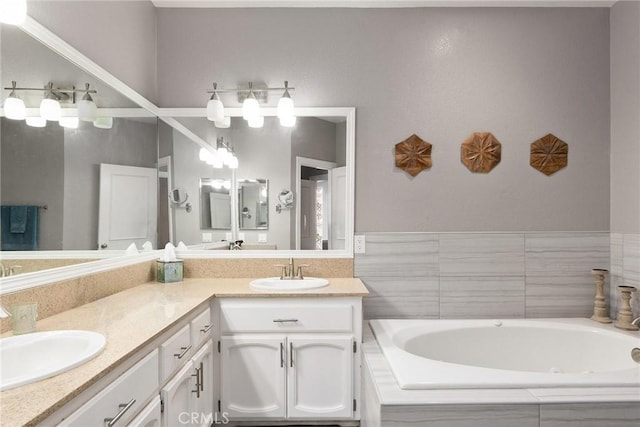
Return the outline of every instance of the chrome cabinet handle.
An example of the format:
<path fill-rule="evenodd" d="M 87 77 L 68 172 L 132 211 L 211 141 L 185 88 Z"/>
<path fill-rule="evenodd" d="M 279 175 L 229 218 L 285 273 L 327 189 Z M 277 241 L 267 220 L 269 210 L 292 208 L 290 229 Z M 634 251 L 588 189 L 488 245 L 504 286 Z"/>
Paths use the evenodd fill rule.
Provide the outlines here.
<path fill-rule="evenodd" d="M 200 368 L 199 372 L 200 376 L 200 390 L 203 391 L 204 391 L 204 369 L 203 362 L 200 362 Z"/>
<path fill-rule="evenodd" d="M 280 346 L 280 350 L 281 364 L 281 368 L 285 367 L 284 366 L 284 345 L 281 341 Z"/>
<path fill-rule="evenodd" d="M 202 367 L 202 364 L 200 368 L 195 368 L 196 373 L 191 375 L 192 377 L 196 377 L 196 385 L 195 383 L 196 389 L 191 391 L 193 392 L 191 393 L 196 393 L 196 397 L 200 399 L 201 384 L 200 380 L 201 376 L 200 372 Z"/>
<path fill-rule="evenodd" d="M 293 361 L 293 356 L 294 352 L 293 343 L 290 342 L 290 367 L 293 368 L 294 360 Z"/>
<path fill-rule="evenodd" d="M 206 325 L 201 329 L 200 330 L 201 332 L 206 333 L 213 327 L 213 324 L 209 324 L 211 325 Z"/>
<path fill-rule="evenodd" d="M 273 322 L 276 323 L 296 322 L 298 322 L 298 319 L 292 318 L 288 319 L 274 319 Z"/>
<path fill-rule="evenodd" d="M 120 410 L 119 411 L 113 418 L 105 418 L 104 421 L 106 423 L 107 427 L 111 427 L 115 425 L 130 408 L 136 403 L 136 398 L 132 398 L 128 403 L 119 405 Z"/>
<path fill-rule="evenodd" d="M 173 355 L 179 359 L 182 359 L 185 355 L 192 347 L 192 345 L 188 345 L 188 346 L 179 348 L 182 350 L 181 353 L 177 353 Z"/>

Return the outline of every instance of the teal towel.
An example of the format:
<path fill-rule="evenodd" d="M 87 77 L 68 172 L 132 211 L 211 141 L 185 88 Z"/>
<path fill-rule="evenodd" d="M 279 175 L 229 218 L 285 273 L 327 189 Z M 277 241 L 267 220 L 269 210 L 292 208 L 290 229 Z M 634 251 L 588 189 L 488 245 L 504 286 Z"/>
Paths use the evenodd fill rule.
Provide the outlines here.
<path fill-rule="evenodd" d="M 26 209 L 26 225 L 24 233 L 16 233 L 12 232 L 12 208 L 21 206 L 0 206 L 0 250 L 5 251 L 17 251 L 38 250 L 39 209 L 38 206 L 24 206 Z"/>
<path fill-rule="evenodd" d="M 16 234 L 21 234 L 25 233 L 27 226 L 27 206 L 11 206 L 10 211 L 10 232 Z"/>

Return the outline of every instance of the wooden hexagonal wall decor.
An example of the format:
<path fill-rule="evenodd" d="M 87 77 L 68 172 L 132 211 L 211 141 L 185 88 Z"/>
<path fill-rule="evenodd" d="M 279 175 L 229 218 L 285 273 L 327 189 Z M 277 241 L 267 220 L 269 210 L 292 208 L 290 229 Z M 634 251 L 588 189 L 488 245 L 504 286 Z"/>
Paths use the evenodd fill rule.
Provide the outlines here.
<path fill-rule="evenodd" d="M 531 144 L 530 159 L 530 165 L 541 172 L 548 176 L 567 166 L 568 160 L 568 144 L 558 138 L 552 134 L 549 134 L 535 141 Z"/>
<path fill-rule="evenodd" d="M 501 160 L 501 144 L 491 132 L 475 132 L 465 140 L 461 146 L 461 161 L 471 172 L 486 173 L 490 172 Z"/>
<path fill-rule="evenodd" d="M 414 134 L 405 140 L 395 145 L 395 163 L 396 167 L 401 168 L 412 176 L 415 176 L 423 170 L 432 167 L 432 162 L 431 155 L 432 145 Z"/>

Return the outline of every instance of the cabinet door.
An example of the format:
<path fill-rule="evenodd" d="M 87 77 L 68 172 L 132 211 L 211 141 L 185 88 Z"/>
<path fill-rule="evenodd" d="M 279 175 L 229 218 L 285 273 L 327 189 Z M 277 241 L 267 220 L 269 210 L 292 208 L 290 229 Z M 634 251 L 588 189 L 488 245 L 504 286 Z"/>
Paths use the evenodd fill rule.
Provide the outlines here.
<path fill-rule="evenodd" d="M 328 336 L 298 335 L 288 337 L 288 376 L 287 380 L 288 398 L 288 418 L 312 418 L 321 417 L 352 418 L 353 411 L 353 338 L 342 336 Z"/>
<path fill-rule="evenodd" d="M 285 384 L 286 366 L 285 335 L 270 335 L 266 337 L 258 335 L 237 335 L 232 337 L 222 337 L 221 343 L 222 388 L 221 393 L 222 411 L 227 413 L 230 419 L 263 418 L 284 418 L 286 414 L 285 409 Z"/>
<path fill-rule="evenodd" d="M 161 427 L 161 401 L 159 396 L 156 396 L 135 418 L 127 427 Z"/>
<path fill-rule="evenodd" d="M 195 389 L 195 377 L 192 376 L 194 370 L 190 361 L 161 389 L 161 397 L 164 404 L 164 411 L 162 417 L 162 425 L 165 427 L 172 427 L 191 423 L 191 419 L 193 412 L 193 400 L 192 396 Z"/>
<path fill-rule="evenodd" d="M 193 371 L 198 376 L 197 381 L 199 392 L 192 395 L 194 402 L 194 413 L 198 415 L 197 422 L 193 425 L 199 425 L 203 427 L 209 426 L 213 421 L 215 416 L 214 411 L 214 382 L 213 373 L 214 361 L 213 344 L 209 340 L 206 345 L 191 359 Z"/>

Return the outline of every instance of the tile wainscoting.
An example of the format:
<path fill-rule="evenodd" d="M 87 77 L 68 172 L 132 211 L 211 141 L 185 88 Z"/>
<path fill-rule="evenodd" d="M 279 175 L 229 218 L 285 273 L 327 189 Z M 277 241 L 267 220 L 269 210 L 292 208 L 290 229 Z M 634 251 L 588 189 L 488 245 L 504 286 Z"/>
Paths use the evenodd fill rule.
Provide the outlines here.
<path fill-rule="evenodd" d="M 591 268 L 611 268 L 615 251 L 609 232 L 536 232 L 464 233 L 366 233 L 366 254 L 355 254 L 354 267 L 355 276 L 361 278 L 372 294 L 363 300 L 365 318 L 492 318 L 589 317 L 593 312 L 595 282 L 590 273 Z M 636 287 L 640 280 L 639 241 L 636 235 L 636 240 L 629 238 L 622 258 L 629 263 L 628 278 L 637 278 Z M 608 279 L 606 293 L 610 294 Z"/>
<path fill-rule="evenodd" d="M 609 295 L 611 316 L 614 318 L 619 306 L 620 296 L 617 286 L 622 284 L 635 287 L 639 290 L 633 294 L 632 307 L 634 311 L 634 318 L 640 315 L 640 234 L 629 234 L 611 233 L 610 283 L 611 283 Z"/>

